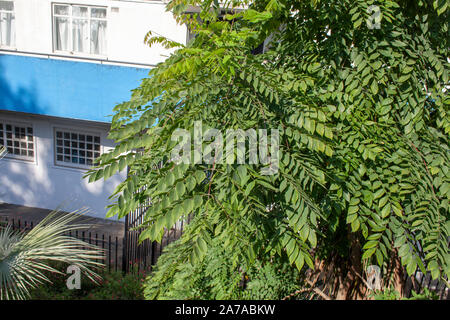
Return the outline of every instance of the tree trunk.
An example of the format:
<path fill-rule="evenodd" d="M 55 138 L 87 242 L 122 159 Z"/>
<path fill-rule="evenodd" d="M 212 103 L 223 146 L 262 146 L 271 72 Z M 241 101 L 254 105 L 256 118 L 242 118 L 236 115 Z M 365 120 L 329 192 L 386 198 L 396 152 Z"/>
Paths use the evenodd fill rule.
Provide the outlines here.
<path fill-rule="evenodd" d="M 364 299 L 366 290 L 364 288 L 365 286 L 361 278 L 363 274 L 363 269 L 361 261 L 361 245 L 357 234 L 349 231 L 350 253 L 345 272 L 342 268 L 339 277 L 340 283 L 339 288 L 336 295 L 336 300 L 350 300 L 348 299 L 357 300 Z"/>
<path fill-rule="evenodd" d="M 405 293 L 405 287 L 406 281 L 404 281 L 404 270 L 401 264 L 400 258 L 399 258 L 397 253 L 397 249 L 396 248 L 392 257 L 393 277 L 393 285 L 395 290 L 400 293 L 400 297 L 404 297 Z"/>
<path fill-rule="evenodd" d="M 327 260 L 323 261 L 316 260 L 314 272 L 308 275 L 309 283 L 313 288 L 317 283 L 321 291 L 328 299 L 347 300 L 351 300 L 370 299 L 369 296 L 372 292 L 367 285 L 366 274 L 363 267 L 361 259 L 362 255 L 362 247 L 358 235 L 349 231 L 348 238 L 350 245 L 349 255 L 346 259 L 336 254 Z M 394 250 L 386 270 L 381 276 L 381 289 L 392 287 L 403 297 L 405 293 L 404 269 L 398 256 L 397 250 Z"/>

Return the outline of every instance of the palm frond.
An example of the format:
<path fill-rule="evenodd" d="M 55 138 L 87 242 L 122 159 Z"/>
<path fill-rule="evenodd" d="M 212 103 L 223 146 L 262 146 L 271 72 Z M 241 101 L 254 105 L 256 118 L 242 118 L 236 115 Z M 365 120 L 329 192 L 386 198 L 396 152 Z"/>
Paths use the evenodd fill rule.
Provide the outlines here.
<path fill-rule="evenodd" d="M 0 145 L 0 159 L 1 159 L 5 156 L 7 152 L 6 148 L 2 145 Z"/>
<path fill-rule="evenodd" d="M 9 225 L 0 229 L 0 300 L 7 299 L 26 299 L 29 295 L 29 290 L 45 282 L 50 282 L 45 272 L 62 273 L 48 264 L 52 261 L 78 266 L 84 275 L 96 283 L 101 278 L 94 270 L 105 265 L 97 261 L 104 259 L 104 251 L 96 246 L 67 235 L 71 231 L 89 228 L 91 225 L 76 223 L 76 221 L 85 212 L 79 211 L 65 214 L 54 211 L 27 233 L 15 231 Z"/>

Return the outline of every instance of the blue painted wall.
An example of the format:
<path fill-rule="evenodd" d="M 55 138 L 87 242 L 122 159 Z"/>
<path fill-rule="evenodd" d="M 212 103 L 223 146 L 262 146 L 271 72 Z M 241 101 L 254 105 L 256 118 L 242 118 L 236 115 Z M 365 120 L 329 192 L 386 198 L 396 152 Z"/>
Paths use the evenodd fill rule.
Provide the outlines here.
<path fill-rule="evenodd" d="M 128 100 L 131 96 L 131 90 L 138 87 L 141 79 L 145 78 L 150 70 L 146 69 L 104 65 L 92 63 L 66 61 L 0 54 L 0 109 L 87 120 L 110 122 L 113 107 L 117 104 Z"/>

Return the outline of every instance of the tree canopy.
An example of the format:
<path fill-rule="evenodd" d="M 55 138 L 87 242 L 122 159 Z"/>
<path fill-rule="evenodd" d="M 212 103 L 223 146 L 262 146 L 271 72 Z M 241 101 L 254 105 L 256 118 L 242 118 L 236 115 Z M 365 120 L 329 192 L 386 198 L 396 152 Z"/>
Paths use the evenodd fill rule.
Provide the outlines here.
<path fill-rule="evenodd" d="M 118 143 L 114 150 L 101 156 L 97 167 L 89 172 L 90 180 L 106 179 L 127 167 L 129 171 L 127 179 L 116 188 L 108 215 L 122 217 L 150 199 L 152 204 L 146 212 L 140 239 L 161 240 L 164 231 L 191 214 L 192 218 L 181 238 L 167 250 L 164 268 L 159 268 L 155 278 L 161 285 L 184 271 L 187 263 L 197 266 L 217 248 L 217 240 L 227 251 L 229 269 L 246 272 L 256 264 L 269 264 L 277 259 L 304 274 L 310 287 L 323 283 L 322 292 L 333 298 L 356 298 L 365 296 L 363 280 L 365 266 L 375 264 L 382 267 L 386 285 L 399 283 L 404 268 L 410 276 L 417 270 L 430 271 L 434 280 L 450 275 L 449 237 L 450 233 L 449 208 L 450 191 L 449 152 L 449 58 L 448 1 L 276 0 L 249 1 L 173 0 L 167 5 L 180 23 L 186 23 L 197 36 L 186 45 L 148 34 L 146 41 L 149 45 L 158 43 L 176 50 L 166 61 L 157 65 L 134 91 L 131 100 L 115 106 L 110 137 Z M 201 120 L 203 133 L 209 128 L 226 129 L 276 129 L 279 133 L 279 162 L 276 174 L 264 175 L 260 172 L 267 164 L 234 163 L 173 163 L 171 155 L 178 142 L 171 139 L 178 128 L 193 133 L 195 122 Z M 157 298 L 165 294 L 160 287 L 149 285 L 148 297 Z M 265 51 L 256 55 L 254 50 L 265 41 Z M 201 8 L 197 14 L 188 10 L 193 7 Z M 204 150 L 212 142 L 203 141 Z"/>

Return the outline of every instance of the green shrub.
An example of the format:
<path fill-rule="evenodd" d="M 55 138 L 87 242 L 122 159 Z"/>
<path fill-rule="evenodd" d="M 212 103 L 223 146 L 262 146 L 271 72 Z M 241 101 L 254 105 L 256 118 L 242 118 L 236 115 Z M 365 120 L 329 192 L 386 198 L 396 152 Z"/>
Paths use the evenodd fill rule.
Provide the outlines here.
<path fill-rule="evenodd" d="M 145 274 L 142 272 L 133 272 L 123 275 L 122 272 L 113 272 L 106 274 L 104 280 L 101 285 L 88 294 L 87 298 L 97 300 L 142 300 L 144 299 L 142 286 L 145 279 Z"/>
<path fill-rule="evenodd" d="M 255 259 L 253 264 L 247 266 L 242 259 L 231 260 L 231 252 L 217 239 L 212 239 L 214 244 L 202 261 L 194 266 L 189 263 L 179 263 L 180 252 L 184 249 L 182 243 L 176 242 L 168 246 L 166 251 L 158 260 L 155 271 L 146 279 L 144 293 L 146 299 L 167 299 L 182 300 L 199 299 L 203 300 L 218 299 L 231 299 L 235 300 L 242 299 L 256 299 L 260 300 L 281 299 L 300 289 L 302 278 L 300 272 L 290 266 L 286 257 L 274 256 L 269 259 Z"/>
<path fill-rule="evenodd" d="M 100 274 L 102 278 L 100 284 L 96 284 L 85 277 L 81 277 L 81 288 L 71 290 L 67 288 L 66 282 L 69 275 L 65 274 L 49 273 L 48 276 L 51 282 L 43 284 L 31 291 L 31 299 L 34 300 L 140 300 L 144 299 L 142 285 L 146 275 L 143 271 L 139 272 L 135 271 L 125 274 L 120 271 L 105 271 Z M 57 270 L 66 271 L 65 267 L 59 267 Z"/>
<path fill-rule="evenodd" d="M 399 292 L 392 288 L 387 288 L 383 290 L 379 290 L 370 295 L 370 297 L 372 297 L 376 300 L 438 300 L 439 296 L 434 292 L 429 290 L 428 288 L 424 288 L 422 293 L 418 293 L 413 290 L 411 293 L 412 296 L 409 298 L 400 298 L 400 296 Z"/>

